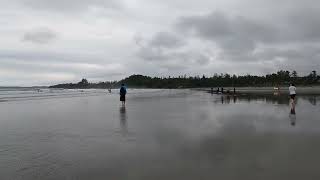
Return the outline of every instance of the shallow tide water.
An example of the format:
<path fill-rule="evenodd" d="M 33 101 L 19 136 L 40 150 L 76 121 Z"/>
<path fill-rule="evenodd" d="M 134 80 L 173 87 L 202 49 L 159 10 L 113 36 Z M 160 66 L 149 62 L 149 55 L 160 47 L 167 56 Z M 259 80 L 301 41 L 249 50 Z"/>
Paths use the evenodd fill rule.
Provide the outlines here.
<path fill-rule="evenodd" d="M 240 97 L 213 95 L 204 92 L 188 90 L 129 90 L 126 107 L 121 106 L 117 91 L 110 94 L 104 91 L 93 91 L 55 92 L 32 92 L 32 96 L 19 95 L 17 99 L 15 94 L 0 93 L 0 150 L 0 179 L 9 180 L 50 180 L 63 179 L 90 180 L 120 179 L 141 180 L 160 179 L 172 180 L 217 179 L 221 180 L 238 179 L 248 180 L 265 179 L 291 179 L 320 179 L 320 173 L 318 167 L 320 160 L 320 141 L 319 96 L 298 96 L 295 114 L 290 114 L 289 99 L 285 96 L 240 96 Z"/>

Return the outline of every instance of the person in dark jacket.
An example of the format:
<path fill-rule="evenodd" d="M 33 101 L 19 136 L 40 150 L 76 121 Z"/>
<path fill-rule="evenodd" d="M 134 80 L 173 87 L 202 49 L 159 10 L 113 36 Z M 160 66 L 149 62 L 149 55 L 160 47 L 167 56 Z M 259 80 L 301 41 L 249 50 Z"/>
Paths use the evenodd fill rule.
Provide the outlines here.
<path fill-rule="evenodd" d="M 120 93 L 120 100 L 122 103 L 122 105 L 125 105 L 126 98 L 126 94 L 127 92 L 126 88 L 124 84 L 121 84 Z"/>

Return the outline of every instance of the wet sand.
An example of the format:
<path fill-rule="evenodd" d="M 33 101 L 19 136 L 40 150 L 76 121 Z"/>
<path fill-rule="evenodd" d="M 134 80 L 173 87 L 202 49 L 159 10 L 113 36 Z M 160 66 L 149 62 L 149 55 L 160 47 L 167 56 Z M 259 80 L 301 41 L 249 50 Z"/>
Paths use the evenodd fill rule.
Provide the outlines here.
<path fill-rule="evenodd" d="M 126 107 L 121 107 L 118 94 L 97 94 L 91 96 L 55 98 L 0 102 L 0 179 L 46 180 L 63 179 L 91 180 L 120 179 L 140 180 L 161 179 L 177 179 L 190 180 L 199 179 L 210 180 L 214 179 L 225 180 L 235 179 L 240 180 L 283 180 L 320 179 L 318 168 L 320 145 L 319 96 L 298 96 L 295 116 L 289 116 L 290 110 L 288 97 L 264 96 L 244 96 L 238 97 L 214 95 L 198 91 L 184 90 L 136 90 L 127 96 L 128 101 Z M 294 127 L 291 121 L 295 121 Z"/>

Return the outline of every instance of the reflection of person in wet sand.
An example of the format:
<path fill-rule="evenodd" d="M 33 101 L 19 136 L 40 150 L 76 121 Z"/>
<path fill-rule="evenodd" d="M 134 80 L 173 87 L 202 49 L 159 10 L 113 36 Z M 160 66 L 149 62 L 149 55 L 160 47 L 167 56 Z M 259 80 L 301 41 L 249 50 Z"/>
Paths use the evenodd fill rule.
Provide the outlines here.
<path fill-rule="evenodd" d="M 293 85 L 295 84 L 291 84 L 289 88 L 290 100 L 290 101 L 289 105 L 291 106 L 290 111 L 289 117 L 291 122 L 292 127 L 293 126 L 295 126 L 296 122 L 296 118 L 295 105 L 296 89 L 297 88 Z"/>
<path fill-rule="evenodd" d="M 123 104 L 120 108 L 119 114 L 120 124 L 121 129 L 125 134 L 127 131 L 127 119 L 126 108 Z"/>
<path fill-rule="evenodd" d="M 227 95 L 226 99 L 226 103 L 229 104 L 230 104 L 230 102 L 231 100 L 229 95 Z"/>
<path fill-rule="evenodd" d="M 296 115 L 295 108 L 293 105 L 290 110 L 289 119 L 290 117 L 291 125 L 294 126 L 295 126 L 296 122 Z"/>
<path fill-rule="evenodd" d="M 233 96 L 233 102 L 236 103 L 237 97 L 238 96 Z"/>

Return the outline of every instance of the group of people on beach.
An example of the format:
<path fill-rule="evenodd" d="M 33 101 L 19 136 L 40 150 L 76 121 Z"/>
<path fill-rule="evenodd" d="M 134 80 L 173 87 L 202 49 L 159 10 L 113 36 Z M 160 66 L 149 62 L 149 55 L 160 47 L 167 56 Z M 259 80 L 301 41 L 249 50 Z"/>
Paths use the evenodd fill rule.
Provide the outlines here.
<path fill-rule="evenodd" d="M 294 111 L 295 107 L 296 88 L 294 84 L 292 82 L 289 87 L 289 91 L 290 99 L 291 110 Z M 120 91 L 120 100 L 122 103 L 122 105 L 125 105 L 126 99 L 127 89 L 125 85 L 123 84 L 121 84 Z M 211 88 L 211 93 L 213 93 L 213 88 Z M 223 88 L 221 88 L 221 92 L 223 93 Z M 218 93 L 219 91 L 219 87 L 217 91 Z M 234 94 L 235 92 L 235 87 L 234 89 Z"/>
<path fill-rule="evenodd" d="M 290 112 L 291 125 L 294 126 L 295 126 L 295 122 L 296 120 L 295 116 L 296 114 L 295 109 L 295 105 L 296 89 L 295 85 L 292 82 L 289 87 L 290 104 L 291 107 Z M 120 93 L 120 101 L 122 102 L 122 106 L 124 107 L 126 102 L 126 98 L 127 90 L 126 86 L 123 84 L 121 84 L 120 90 L 119 95 Z M 212 94 L 213 90 L 211 87 L 211 92 Z M 234 92 L 235 94 L 235 90 L 234 88 Z"/>

